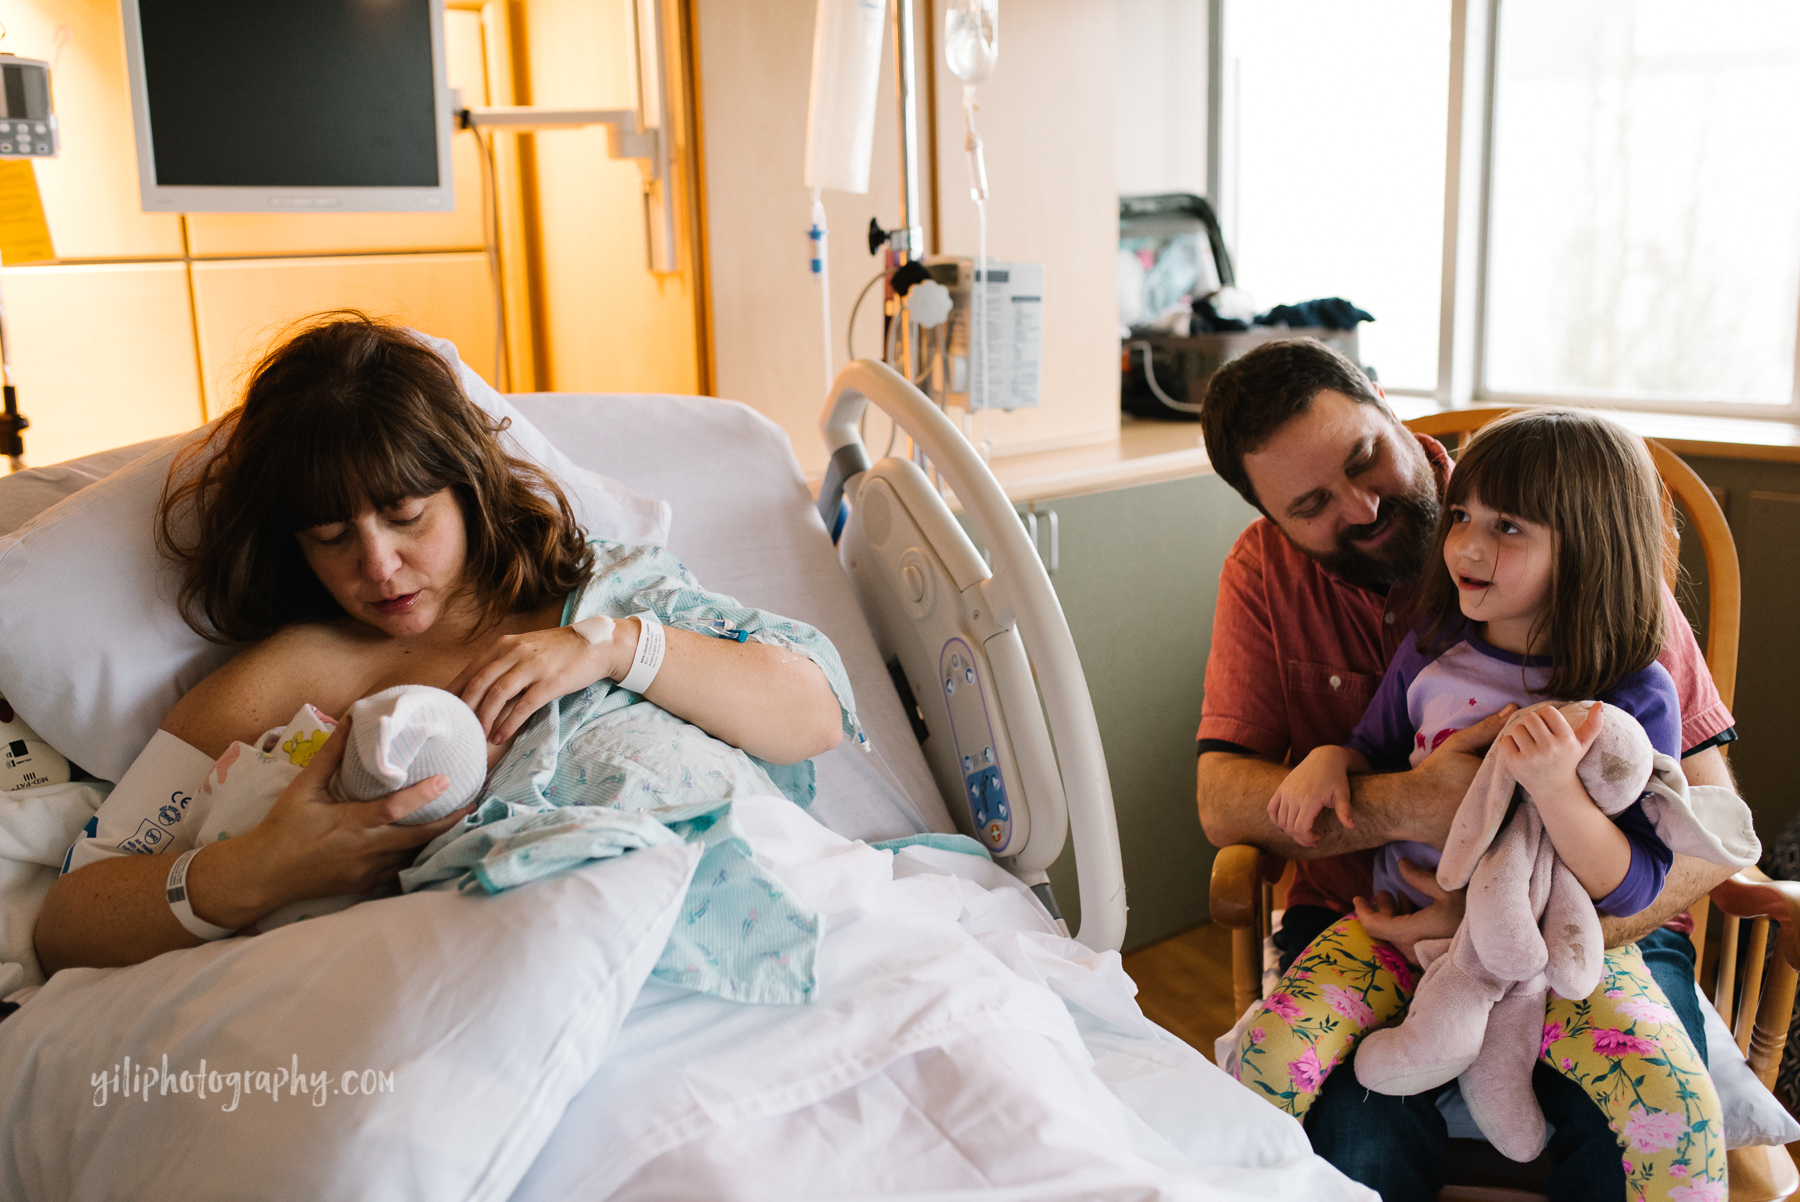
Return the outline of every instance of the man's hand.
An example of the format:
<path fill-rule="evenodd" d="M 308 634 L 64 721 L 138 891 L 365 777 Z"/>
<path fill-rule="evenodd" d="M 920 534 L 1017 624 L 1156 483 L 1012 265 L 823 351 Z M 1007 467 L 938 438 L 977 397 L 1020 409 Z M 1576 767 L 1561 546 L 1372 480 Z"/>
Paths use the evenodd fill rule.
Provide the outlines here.
<path fill-rule="evenodd" d="M 1415 910 L 1407 897 L 1396 899 L 1386 891 L 1379 892 L 1373 902 L 1358 896 L 1353 902 L 1357 917 L 1369 934 L 1393 944 L 1412 964 L 1417 964 L 1416 945 L 1423 940 L 1451 937 L 1463 918 L 1465 891 L 1446 891 L 1439 886 L 1434 872 L 1420 867 L 1405 858 L 1399 864 L 1401 875 L 1409 886 L 1432 899 L 1431 905 Z"/>
<path fill-rule="evenodd" d="M 1475 777 L 1484 754 L 1518 707 L 1510 704 L 1482 721 L 1448 736 L 1412 772 L 1424 786 L 1418 791 L 1421 803 L 1405 818 L 1407 833 L 1399 837 L 1441 848 L 1448 836 L 1456 812 Z"/>

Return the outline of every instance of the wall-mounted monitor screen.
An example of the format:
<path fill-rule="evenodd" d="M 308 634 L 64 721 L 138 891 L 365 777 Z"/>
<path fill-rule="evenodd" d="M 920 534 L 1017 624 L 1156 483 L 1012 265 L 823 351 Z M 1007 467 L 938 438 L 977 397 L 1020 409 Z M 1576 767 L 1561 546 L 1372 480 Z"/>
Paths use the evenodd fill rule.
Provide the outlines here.
<path fill-rule="evenodd" d="M 442 0 L 122 0 L 143 209 L 150 211 L 447 211 L 453 208 L 450 104 L 446 81 Z"/>

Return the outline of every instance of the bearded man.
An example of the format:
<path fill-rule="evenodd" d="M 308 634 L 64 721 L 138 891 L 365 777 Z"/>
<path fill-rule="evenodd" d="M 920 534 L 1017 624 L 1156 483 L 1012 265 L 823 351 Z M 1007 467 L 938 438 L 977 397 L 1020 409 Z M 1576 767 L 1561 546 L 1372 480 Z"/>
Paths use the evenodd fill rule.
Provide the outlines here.
<path fill-rule="evenodd" d="M 1216 846 L 1246 843 L 1298 862 L 1277 944 L 1285 967 L 1319 934 L 1372 892 L 1373 850 L 1389 842 L 1416 840 L 1441 848 L 1463 795 L 1510 709 L 1451 736 L 1411 771 L 1352 777 L 1351 827 L 1326 809 L 1305 843 L 1288 835 L 1269 818 L 1268 803 L 1287 772 L 1317 746 L 1346 743 L 1412 622 L 1411 597 L 1422 572 L 1446 569 L 1427 562 L 1451 463 L 1441 444 L 1405 429 L 1365 374 L 1343 355 L 1309 338 L 1265 343 L 1222 368 L 1211 380 L 1200 416 L 1212 468 L 1262 514 L 1239 536 L 1222 569 L 1198 740 L 1197 803 L 1205 833 Z M 1315 1151 L 1392 1202 L 1434 1199 L 1444 1182 L 1445 1123 L 1436 1104 L 1442 1090 L 1397 1098 L 1363 1090 L 1348 1062 L 1332 1073 L 1305 1120 Z M 1677 854 L 1658 901 L 1631 918 L 1601 918 L 1608 946 L 1636 942 L 1699 1049 L 1705 1050 L 1687 909 L 1731 870 Z M 1557 1130 L 1550 1146 L 1552 1199 L 1624 1198 L 1624 1178 L 1617 1144 L 1600 1111 L 1577 1086 L 1541 1068 L 1540 1099 Z M 1680 700 L 1685 773 L 1692 784 L 1732 785 L 1719 745 L 1736 738 L 1732 717 L 1717 693 L 1688 623 L 1665 587 L 1668 636 L 1660 660 L 1674 679 Z M 1413 871 L 1405 879 L 1436 902 L 1412 914 L 1383 894 L 1369 932 L 1404 944 L 1452 934 L 1461 918 L 1461 896 L 1443 894 L 1431 872 Z"/>

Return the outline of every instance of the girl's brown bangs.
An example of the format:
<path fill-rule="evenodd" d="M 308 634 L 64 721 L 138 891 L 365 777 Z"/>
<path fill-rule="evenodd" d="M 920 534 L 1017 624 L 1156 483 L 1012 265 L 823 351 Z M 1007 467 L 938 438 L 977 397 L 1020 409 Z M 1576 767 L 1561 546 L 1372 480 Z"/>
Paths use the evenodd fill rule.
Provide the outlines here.
<path fill-rule="evenodd" d="M 1446 495 L 1446 506 L 1464 504 L 1473 496 L 1488 508 L 1538 525 L 1550 522 L 1557 454 L 1551 440 L 1536 432 L 1524 433 L 1510 430 L 1511 437 L 1493 440 L 1484 445 L 1479 436 L 1469 444 L 1466 456 L 1460 459 L 1452 473 Z"/>

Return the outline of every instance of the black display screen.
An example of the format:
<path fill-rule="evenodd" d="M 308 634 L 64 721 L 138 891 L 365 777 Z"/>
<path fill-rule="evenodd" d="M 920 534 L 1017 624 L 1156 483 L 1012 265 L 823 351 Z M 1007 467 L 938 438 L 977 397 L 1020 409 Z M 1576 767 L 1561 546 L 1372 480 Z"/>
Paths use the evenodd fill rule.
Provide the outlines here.
<path fill-rule="evenodd" d="M 439 181 L 429 0 L 138 0 L 156 183 L 165 186 L 342 187 L 435 187 Z"/>
<path fill-rule="evenodd" d="M 50 108 L 46 70 L 42 65 L 0 65 L 0 99 L 4 102 L 0 117 L 38 121 L 46 120 L 50 114 Z"/>

